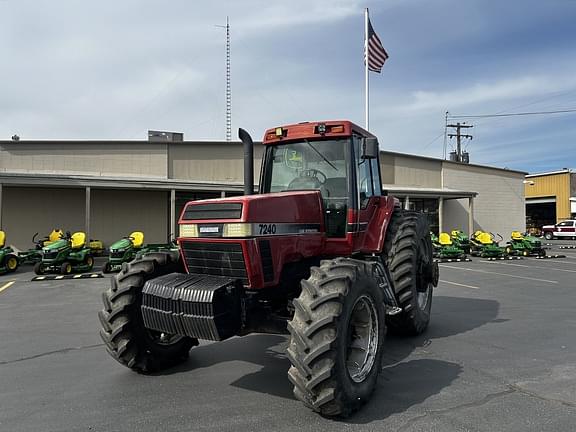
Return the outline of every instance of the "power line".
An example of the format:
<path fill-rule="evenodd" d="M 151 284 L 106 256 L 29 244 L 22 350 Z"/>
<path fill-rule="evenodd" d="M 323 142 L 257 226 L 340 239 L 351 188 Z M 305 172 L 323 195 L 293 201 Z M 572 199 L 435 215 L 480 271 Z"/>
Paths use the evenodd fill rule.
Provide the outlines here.
<path fill-rule="evenodd" d="M 507 117 L 519 116 L 540 115 L 546 115 L 566 113 L 576 113 L 576 108 L 573 109 L 569 109 L 550 111 L 527 112 L 515 113 L 492 114 L 474 115 L 450 115 L 447 119 L 463 119 L 484 118 Z"/>

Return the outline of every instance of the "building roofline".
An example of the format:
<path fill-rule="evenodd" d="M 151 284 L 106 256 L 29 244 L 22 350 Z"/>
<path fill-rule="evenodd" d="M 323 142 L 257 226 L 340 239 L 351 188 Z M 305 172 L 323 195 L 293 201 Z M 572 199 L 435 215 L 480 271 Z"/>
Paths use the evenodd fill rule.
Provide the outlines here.
<path fill-rule="evenodd" d="M 576 171 L 572 169 L 565 168 L 560 170 L 545 172 L 539 173 L 527 174 L 525 177 L 529 178 L 534 177 L 544 176 L 553 175 L 564 174 L 569 173 L 567 174 L 573 173 Z"/>
<path fill-rule="evenodd" d="M 506 168 L 495 167 L 493 166 L 468 163 L 466 164 L 460 162 L 456 162 L 445 159 L 430 157 L 432 156 L 425 156 L 406 153 L 389 151 L 387 150 L 380 150 L 380 153 L 383 154 L 396 155 L 410 158 L 414 158 L 433 161 L 435 162 L 446 163 L 461 166 L 468 166 L 488 169 L 493 170 L 502 171 L 506 172 L 526 175 L 528 173 L 526 171 L 514 170 Z"/>

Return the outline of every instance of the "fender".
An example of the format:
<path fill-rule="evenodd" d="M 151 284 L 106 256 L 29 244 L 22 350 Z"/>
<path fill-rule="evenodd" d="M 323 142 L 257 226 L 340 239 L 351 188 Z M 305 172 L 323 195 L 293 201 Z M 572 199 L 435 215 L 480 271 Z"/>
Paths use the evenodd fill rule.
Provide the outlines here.
<path fill-rule="evenodd" d="M 371 219 L 368 224 L 367 230 L 364 237 L 364 242 L 361 249 L 362 253 L 374 253 L 379 254 L 383 252 L 385 237 L 390 220 L 394 211 L 395 207 L 399 207 L 399 201 L 397 198 L 390 196 L 375 197 L 377 202 L 375 203 L 377 207 Z"/>

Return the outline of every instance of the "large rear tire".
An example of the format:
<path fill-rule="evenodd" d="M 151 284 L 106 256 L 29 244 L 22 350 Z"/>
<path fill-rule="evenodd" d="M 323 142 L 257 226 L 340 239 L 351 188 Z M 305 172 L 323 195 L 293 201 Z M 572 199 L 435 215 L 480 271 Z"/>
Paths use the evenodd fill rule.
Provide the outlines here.
<path fill-rule="evenodd" d="M 431 310 L 433 286 L 437 285 L 438 279 L 438 266 L 433 261 L 431 241 L 429 235 L 429 225 L 425 215 L 415 212 L 396 210 L 393 215 L 386 234 L 384 250 L 386 263 L 390 272 L 398 303 L 403 310 L 401 313 L 387 317 L 387 323 L 391 332 L 407 335 L 418 335 L 425 331 L 429 324 Z"/>
<path fill-rule="evenodd" d="M 295 312 L 293 319 L 287 324 L 292 337 L 287 352 L 292 365 L 288 374 L 290 380 L 294 385 L 294 395 L 308 407 L 328 417 L 347 417 L 362 406 L 370 397 L 376 386 L 381 364 L 385 334 L 385 310 L 383 294 L 369 263 L 346 258 L 338 258 L 333 260 L 323 261 L 320 267 L 312 267 L 310 278 L 302 281 L 302 291 L 299 297 L 293 301 Z"/>
<path fill-rule="evenodd" d="M 192 346 L 198 345 L 198 340 L 193 338 L 174 335 L 169 335 L 147 329 L 144 325 L 141 312 L 142 289 L 146 281 L 169 273 L 182 271 L 182 267 L 177 253 L 159 252 L 145 255 L 141 259 L 124 264 L 121 271 L 111 279 L 111 287 L 102 294 L 104 309 L 98 313 L 102 327 L 100 333 L 109 354 L 121 364 L 139 373 L 150 373 L 162 370 L 175 365 L 185 360 Z"/>

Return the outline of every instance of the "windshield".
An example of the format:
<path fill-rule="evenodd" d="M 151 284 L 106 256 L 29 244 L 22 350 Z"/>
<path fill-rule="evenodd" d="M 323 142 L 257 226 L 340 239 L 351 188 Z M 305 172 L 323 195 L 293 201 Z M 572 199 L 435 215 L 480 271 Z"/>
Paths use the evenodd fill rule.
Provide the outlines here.
<path fill-rule="evenodd" d="M 278 192 L 292 190 L 320 190 L 324 198 L 347 198 L 346 168 L 347 148 L 349 140 L 345 139 L 338 140 L 312 141 L 307 140 L 300 142 L 276 145 L 271 148 L 270 166 L 266 174 L 265 185 L 265 192 Z"/>

